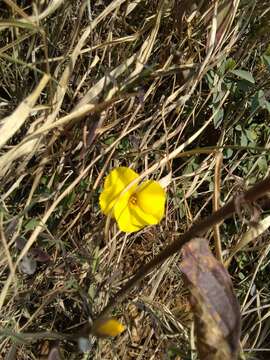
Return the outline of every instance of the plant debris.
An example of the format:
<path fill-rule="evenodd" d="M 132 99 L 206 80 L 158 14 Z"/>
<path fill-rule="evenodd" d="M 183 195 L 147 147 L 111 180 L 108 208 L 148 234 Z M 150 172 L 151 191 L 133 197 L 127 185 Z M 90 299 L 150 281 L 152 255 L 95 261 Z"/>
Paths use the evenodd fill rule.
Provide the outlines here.
<path fill-rule="evenodd" d="M 239 348 L 241 322 L 240 317 L 240 309 L 238 301 L 234 292 L 232 283 L 229 274 L 222 264 L 214 257 L 205 238 L 195 238 L 185 245 L 182 251 L 183 259 L 181 263 L 181 269 L 184 273 L 191 296 L 191 301 L 195 319 L 195 328 L 197 340 L 197 345 L 200 359 L 205 360 L 233 360 L 238 358 Z"/>

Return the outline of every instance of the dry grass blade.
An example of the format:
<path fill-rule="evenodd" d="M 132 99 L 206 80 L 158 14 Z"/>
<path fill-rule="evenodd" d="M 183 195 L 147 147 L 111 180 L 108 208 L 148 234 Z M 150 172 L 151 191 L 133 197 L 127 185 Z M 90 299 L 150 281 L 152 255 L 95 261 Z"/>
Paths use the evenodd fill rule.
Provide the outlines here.
<path fill-rule="evenodd" d="M 102 91 L 104 91 L 108 86 L 125 72 L 133 63 L 136 59 L 138 54 L 134 54 L 124 62 L 117 67 L 108 74 L 98 81 L 94 86 L 90 88 L 84 96 L 78 103 L 75 107 L 73 111 L 74 112 L 75 112 L 80 109 L 87 104 L 91 103 L 90 104 L 95 102 Z M 106 99 L 107 101 L 111 99 L 112 94 L 111 92 L 111 96 Z"/>
<path fill-rule="evenodd" d="M 14 1 L 10 0 L 4 0 L 5 3 L 9 6 L 16 12 L 23 17 L 23 18 L 28 20 L 28 16 L 21 8 L 21 7 L 17 5 Z"/>
<path fill-rule="evenodd" d="M 19 23 L 29 25 L 31 26 L 38 25 L 40 21 L 48 17 L 54 13 L 64 2 L 64 0 L 51 0 L 47 7 L 46 8 L 42 13 L 33 15 L 34 16 L 28 16 L 22 12 L 23 11 L 19 8 L 15 4 L 11 2 L 9 3 L 11 7 L 12 7 L 16 6 L 15 8 L 22 17 L 22 18 L 16 21 Z M 1 22 L 0 28 L 1 32 L 10 26 L 6 23 Z"/>
<path fill-rule="evenodd" d="M 0 148 L 8 142 L 8 141 L 24 123 L 28 119 L 29 115 L 32 110 L 42 91 L 45 87 L 50 79 L 49 75 L 44 75 L 40 82 L 36 88 L 16 109 L 11 115 L 5 118 L 0 120 Z M 4 168 L 4 164 L 2 163 L 0 157 L 0 168 Z"/>
<path fill-rule="evenodd" d="M 216 211 L 219 209 L 220 199 L 220 192 L 221 176 L 221 172 L 223 156 L 222 153 L 217 153 L 215 157 L 216 162 L 215 165 L 215 180 L 214 184 L 213 205 L 213 210 Z M 214 233 L 215 245 L 215 249 L 217 258 L 222 262 L 223 258 L 222 253 L 222 248 L 220 235 L 219 224 L 215 225 L 213 229 Z"/>
<path fill-rule="evenodd" d="M 249 230 L 243 234 L 236 245 L 230 250 L 230 254 L 228 258 L 225 263 L 226 268 L 227 266 L 228 268 L 234 256 L 240 251 L 253 241 L 267 230 L 270 226 L 270 216 L 266 216 L 265 218 L 260 221 L 256 224 L 251 226 Z"/>

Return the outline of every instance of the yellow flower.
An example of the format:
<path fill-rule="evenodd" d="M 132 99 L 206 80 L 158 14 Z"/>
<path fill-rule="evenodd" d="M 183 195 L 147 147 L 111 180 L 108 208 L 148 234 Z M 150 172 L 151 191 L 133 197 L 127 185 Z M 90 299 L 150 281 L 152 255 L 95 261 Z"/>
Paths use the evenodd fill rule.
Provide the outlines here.
<path fill-rule="evenodd" d="M 166 195 L 164 190 L 158 182 L 151 180 L 146 181 L 140 184 L 141 185 L 136 184 L 125 190 L 132 181 L 139 177 L 139 175 L 131 169 L 126 167 L 118 167 L 111 171 L 109 175 L 105 178 L 104 188 L 100 196 L 99 201 L 101 209 L 105 215 L 111 214 L 117 222 L 120 229 L 125 232 L 135 232 L 148 225 L 151 225 L 159 223 L 164 214 Z"/>
<path fill-rule="evenodd" d="M 120 334 L 125 330 L 125 326 L 123 325 L 115 319 L 114 318 L 110 318 L 108 319 L 100 319 L 95 321 L 92 328 L 92 333 L 97 336 L 102 337 L 112 336 L 116 336 Z"/>

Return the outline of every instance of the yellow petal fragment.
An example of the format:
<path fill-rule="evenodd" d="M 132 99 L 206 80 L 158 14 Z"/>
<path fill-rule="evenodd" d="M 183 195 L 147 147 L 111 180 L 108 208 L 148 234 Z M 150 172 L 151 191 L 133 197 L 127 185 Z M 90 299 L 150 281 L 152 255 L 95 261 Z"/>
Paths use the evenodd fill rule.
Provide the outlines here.
<path fill-rule="evenodd" d="M 105 319 L 97 320 L 93 325 L 93 333 L 98 336 L 104 337 L 109 336 L 116 336 L 120 334 L 125 330 L 125 326 L 122 324 L 117 320 L 113 318 L 109 318 L 111 319 Z"/>
<path fill-rule="evenodd" d="M 156 224 L 160 222 L 164 215 L 165 207 L 166 195 L 165 191 L 157 181 L 150 180 L 141 184 L 138 188 L 136 192 L 137 198 L 137 203 L 139 210 L 137 208 L 137 212 L 141 217 L 144 213 L 144 220 L 150 224 Z"/>
<path fill-rule="evenodd" d="M 108 215 L 117 202 L 122 191 L 134 180 L 140 176 L 136 172 L 129 168 L 125 167 L 118 167 L 111 171 L 107 176 L 105 180 L 104 188 L 99 198 L 99 202 L 102 212 L 106 215 Z M 137 184 L 133 186 L 120 197 L 125 199 L 126 203 L 130 195 L 136 190 Z"/>

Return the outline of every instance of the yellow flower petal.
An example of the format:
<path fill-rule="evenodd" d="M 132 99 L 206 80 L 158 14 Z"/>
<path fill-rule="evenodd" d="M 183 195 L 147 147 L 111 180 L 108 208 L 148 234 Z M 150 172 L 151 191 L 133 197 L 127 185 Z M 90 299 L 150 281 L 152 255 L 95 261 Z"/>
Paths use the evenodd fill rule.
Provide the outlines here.
<path fill-rule="evenodd" d="M 147 213 L 141 209 L 139 205 L 134 206 L 130 207 L 131 218 L 131 222 L 135 224 L 138 224 L 141 228 L 151 224 L 157 224 L 159 221 L 156 217 L 151 214 Z"/>
<path fill-rule="evenodd" d="M 134 232 L 139 230 L 148 225 L 157 224 L 162 219 L 164 212 L 166 196 L 164 191 L 158 182 L 152 181 L 147 181 L 137 188 L 137 191 L 132 194 L 129 199 L 122 197 L 116 203 L 114 207 L 114 215 L 120 229 L 125 232 Z M 134 201 L 131 201 L 132 196 Z"/>
<path fill-rule="evenodd" d="M 166 196 L 165 192 L 158 182 L 152 181 L 147 181 L 140 185 L 136 184 L 129 189 L 125 191 L 124 190 L 127 186 L 139 176 L 136 172 L 126 167 L 120 167 L 115 169 L 105 178 L 104 189 L 101 194 L 99 200 L 101 209 L 107 216 L 111 212 L 115 218 L 120 229 L 125 232 L 135 232 L 148 225 L 153 224 L 157 224 L 162 218 L 164 214 Z"/>
<path fill-rule="evenodd" d="M 126 167 L 118 167 L 111 171 L 107 177 L 106 177 L 103 190 L 99 197 L 99 201 L 102 212 L 106 215 L 108 215 L 118 200 L 121 193 L 134 179 L 138 178 L 139 175 L 131 169 Z M 127 201 L 130 195 L 136 190 L 137 184 L 133 186 L 121 196 Z"/>
<path fill-rule="evenodd" d="M 125 326 L 115 319 L 111 318 L 109 319 L 101 319 L 96 321 L 93 325 L 92 332 L 97 336 L 105 337 L 108 336 L 116 336 L 120 334 L 125 330 Z"/>
<path fill-rule="evenodd" d="M 117 201 L 114 207 L 114 215 L 118 225 L 121 231 L 126 232 L 135 232 L 139 230 L 143 227 L 146 225 L 143 223 L 131 221 L 134 220 L 132 216 L 130 207 L 129 203 L 129 199 L 126 200 L 125 198 L 121 197 L 119 201 Z"/>
<path fill-rule="evenodd" d="M 141 184 L 138 188 L 136 192 L 138 209 L 137 207 L 136 211 L 141 217 L 144 213 L 144 220 L 149 224 L 158 224 L 164 215 L 165 208 L 166 194 L 164 190 L 157 181 L 150 180 Z"/>

